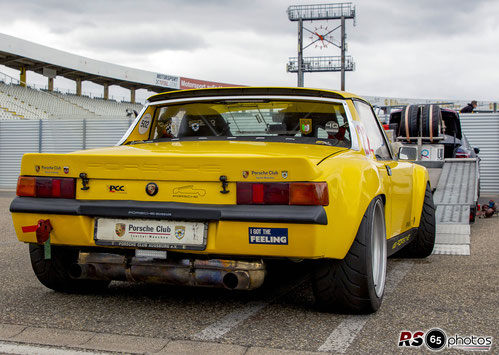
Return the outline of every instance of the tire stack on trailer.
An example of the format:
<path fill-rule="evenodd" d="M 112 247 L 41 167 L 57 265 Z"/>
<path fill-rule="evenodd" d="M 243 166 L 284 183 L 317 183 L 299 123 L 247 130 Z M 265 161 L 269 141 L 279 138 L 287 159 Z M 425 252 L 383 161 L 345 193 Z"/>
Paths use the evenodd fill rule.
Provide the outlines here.
<path fill-rule="evenodd" d="M 407 105 L 401 112 L 400 122 L 397 136 L 400 138 L 405 140 L 410 143 L 420 138 L 424 140 L 429 140 L 430 143 L 435 143 L 438 138 L 441 137 L 442 129 L 442 115 L 440 107 L 437 105 L 426 105 L 422 106 L 414 105 Z"/>

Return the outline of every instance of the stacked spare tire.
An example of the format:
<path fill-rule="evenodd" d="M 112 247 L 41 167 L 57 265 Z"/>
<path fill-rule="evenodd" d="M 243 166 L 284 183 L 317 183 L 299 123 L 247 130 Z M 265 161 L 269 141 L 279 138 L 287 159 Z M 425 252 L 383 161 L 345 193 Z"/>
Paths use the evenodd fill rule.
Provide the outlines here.
<path fill-rule="evenodd" d="M 399 112 L 397 112 L 391 115 L 390 120 L 391 128 L 395 129 L 397 136 L 403 138 L 408 142 L 414 141 L 417 137 L 421 137 L 433 143 L 435 138 L 441 136 L 442 132 L 442 113 L 440 107 L 437 105 L 426 105 L 422 106 L 416 105 L 408 105 Z"/>

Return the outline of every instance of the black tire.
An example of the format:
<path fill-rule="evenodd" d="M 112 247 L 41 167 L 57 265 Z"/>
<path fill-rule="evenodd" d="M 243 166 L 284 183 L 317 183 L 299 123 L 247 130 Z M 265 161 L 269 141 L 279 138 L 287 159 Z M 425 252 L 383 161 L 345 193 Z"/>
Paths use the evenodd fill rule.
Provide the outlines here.
<path fill-rule="evenodd" d="M 416 105 L 408 105 L 402 110 L 401 115 L 399 136 L 406 138 L 407 142 L 411 140 L 407 137 L 415 137 L 419 136 L 419 107 Z"/>
<path fill-rule="evenodd" d="M 436 230 L 435 207 L 434 209 L 433 196 L 429 184 L 427 184 L 419 228 L 415 237 L 408 245 L 394 255 L 394 257 L 424 258 L 430 255 L 434 249 Z"/>
<path fill-rule="evenodd" d="M 386 275 L 386 238 L 384 212 L 384 208 L 381 197 L 377 197 L 371 202 L 364 215 L 355 239 L 345 258 L 341 260 L 323 259 L 316 262 L 312 277 L 312 282 L 316 303 L 319 309 L 329 312 L 342 313 L 354 313 L 365 314 L 374 312 L 379 309 L 383 298 Z M 379 271 L 383 266 L 382 276 L 379 280 L 378 288 L 376 289 L 373 262 L 376 258 L 380 260 Z M 377 244 L 383 248 L 383 255 L 373 252 L 376 238 L 378 229 L 382 228 L 382 244 Z M 377 214 L 381 212 L 381 218 Z"/>
<path fill-rule="evenodd" d="M 422 136 L 426 137 L 430 137 L 430 141 L 433 143 L 433 137 L 439 137 L 440 135 L 442 124 L 442 115 L 440 107 L 437 105 L 424 105 L 421 116 L 422 126 Z"/>
<path fill-rule="evenodd" d="M 77 261 L 78 257 L 78 250 L 74 249 L 57 246 L 51 246 L 51 259 L 45 259 L 44 254 L 44 246 L 37 244 L 30 244 L 29 249 L 30 257 L 33 270 L 39 281 L 46 287 L 58 292 L 77 293 L 85 293 L 102 290 L 108 286 L 109 281 L 74 279 L 70 277 L 68 272 L 69 266 Z"/>

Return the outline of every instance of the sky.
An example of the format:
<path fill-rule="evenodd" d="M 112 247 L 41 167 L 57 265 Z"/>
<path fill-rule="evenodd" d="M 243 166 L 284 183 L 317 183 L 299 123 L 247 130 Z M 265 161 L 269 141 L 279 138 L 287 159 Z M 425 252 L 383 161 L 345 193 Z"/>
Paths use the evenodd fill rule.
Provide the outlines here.
<path fill-rule="evenodd" d="M 255 86 L 296 86 L 298 75 L 285 72 L 289 57 L 297 56 L 297 23 L 289 21 L 286 11 L 289 6 L 328 3 L 333 1 L 237 0 L 124 0 L 117 1 L 95 0 L 78 1 L 68 0 L 0 0 L 0 10 L 3 15 L 0 24 L 0 32 L 61 50 L 99 60 L 155 72 L 213 81 Z M 355 71 L 346 73 L 346 90 L 361 95 L 412 98 L 499 101 L 499 0 L 357 0 L 352 2 L 356 7 L 356 21 L 348 20 L 346 25 L 348 51 L 355 63 Z M 305 73 L 305 87 L 340 89 L 340 73 Z M 312 47 L 304 51 L 305 56 L 338 56 L 341 52 L 335 47 L 320 50 Z M 312 30 L 321 26 L 336 27 L 340 21 L 305 22 L 305 27 Z M 46 84 L 46 78 L 28 73 L 28 82 Z M 73 87 L 72 82 L 58 79 L 55 85 Z M 86 83 L 83 90 L 98 90 L 99 86 Z M 111 94 L 126 94 L 125 90 L 111 88 Z M 333 33 L 335 40 L 339 40 L 339 30 Z M 305 46 L 311 41 L 305 35 Z M 6 72 L 5 67 L 0 67 L 0 71 Z M 147 97 L 146 92 L 137 96 Z"/>

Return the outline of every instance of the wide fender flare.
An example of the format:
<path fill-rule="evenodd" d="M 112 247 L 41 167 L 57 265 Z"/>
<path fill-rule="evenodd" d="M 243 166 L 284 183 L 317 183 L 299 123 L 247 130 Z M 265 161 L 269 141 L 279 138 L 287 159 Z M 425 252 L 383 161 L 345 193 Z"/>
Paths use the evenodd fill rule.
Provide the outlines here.
<path fill-rule="evenodd" d="M 412 227 L 419 227 L 425 197 L 426 187 L 429 183 L 430 189 L 431 187 L 428 170 L 423 166 L 415 164 L 414 163 L 413 178 L 412 209 Z"/>
<path fill-rule="evenodd" d="M 344 258 L 348 252 L 354 240 L 368 206 L 375 197 L 381 196 L 385 203 L 385 188 L 383 179 L 375 163 L 368 158 L 360 157 L 345 156 L 345 158 L 338 157 L 330 162 L 325 162 L 321 165 L 328 174 L 327 179 L 329 187 L 329 198 L 330 204 L 326 208 L 328 219 L 328 233 L 324 236 L 327 240 L 325 257 Z"/>

